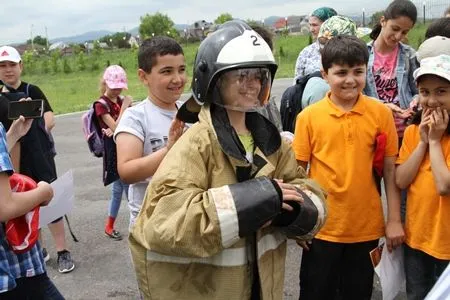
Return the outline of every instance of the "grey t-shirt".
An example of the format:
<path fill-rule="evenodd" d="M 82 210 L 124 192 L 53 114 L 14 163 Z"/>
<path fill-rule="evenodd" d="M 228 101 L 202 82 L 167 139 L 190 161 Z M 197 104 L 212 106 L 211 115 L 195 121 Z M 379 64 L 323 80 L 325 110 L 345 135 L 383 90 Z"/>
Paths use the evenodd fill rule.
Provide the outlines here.
<path fill-rule="evenodd" d="M 169 130 L 172 122 L 176 115 L 176 111 L 171 111 L 162 109 L 154 104 L 151 100 L 147 98 L 138 104 L 127 109 L 121 118 L 114 134 L 114 139 L 121 133 L 125 132 L 133 135 L 140 139 L 143 143 L 143 155 L 146 156 L 166 146 L 168 139 Z M 129 201 L 128 203 L 130 211 L 130 228 L 134 223 L 142 204 L 147 187 L 151 178 L 150 176 L 147 180 L 136 183 L 130 185 L 129 190 Z"/>

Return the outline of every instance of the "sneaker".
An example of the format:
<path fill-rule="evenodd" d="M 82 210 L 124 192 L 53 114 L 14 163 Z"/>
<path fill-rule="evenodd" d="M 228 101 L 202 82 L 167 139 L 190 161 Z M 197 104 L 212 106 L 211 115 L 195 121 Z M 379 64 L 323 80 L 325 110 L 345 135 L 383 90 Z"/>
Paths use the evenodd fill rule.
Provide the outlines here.
<path fill-rule="evenodd" d="M 112 239 L 117 241 L 122 240 L 122 236 L 121 233 L 115 230 L 111 230 L 113 231 L 110 233 L 108 233 L 105 229 L 105 235 L 111 238 Z"/>
<path fill-rule="evenodd" d="M 42 254 L 44 259 L 44 263 L 45 262 L 49 261 L 50 257 L 49 253 L 48 253 L 46 248 L 42 248 Z"/>
<path fill-rule="evenodd" d="M 74 263 L 68 250 L 58 251 L 57 265 L 58 263 L 58 271 L 61 273 L 67 273 L 72 271 L 75 267 Z"/>

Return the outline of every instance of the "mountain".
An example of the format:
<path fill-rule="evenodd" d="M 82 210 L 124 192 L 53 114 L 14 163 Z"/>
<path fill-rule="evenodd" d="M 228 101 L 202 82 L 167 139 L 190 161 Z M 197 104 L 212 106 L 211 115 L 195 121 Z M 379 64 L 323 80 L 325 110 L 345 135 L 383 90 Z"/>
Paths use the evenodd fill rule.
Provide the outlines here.
<path fill-rule="evenodd" d="M 139 33 L 139 27 L 140 26 L 136 27 L 128 31 L 128 33 L 129 33 L 134 36 L 138 35 Z"/>
<path fill-rule="evenodd" d="M 111 34 L 113 34 L 113 32 L 105 30 L 101 30 L 97 31 L 92 31 L 84 33 L 79 35 L 67 37 L 63 37 L 52 39 L 49 41 L 52 43 L 59 42 L 63 42 L 68 44 L 71 43 L 83 43 L 87 41 L 97 40 L 98 39 L 104 36 Z"/>

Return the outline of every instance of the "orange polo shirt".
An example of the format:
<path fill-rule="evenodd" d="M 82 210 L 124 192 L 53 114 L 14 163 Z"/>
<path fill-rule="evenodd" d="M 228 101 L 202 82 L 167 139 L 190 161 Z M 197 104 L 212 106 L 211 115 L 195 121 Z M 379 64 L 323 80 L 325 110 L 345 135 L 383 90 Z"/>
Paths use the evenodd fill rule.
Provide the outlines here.
<path fill-rule="evenodd" d="M 440 196 L 436 188 L 432 172 L 429 152 L 427 151 L 416 176 L 408 189 L 405 226 L 406 242 L 410 247 L 424 252 L 436 258 L 444 260 L 450 260 L 450 196 Z M 408 160 L 409 157 L 417 146 L 420 140 L 419 126 L 413 125 L 406 128 L 397 164 L 401 164 Z M 449 135 L 445 135 L 441 140 L 441 145 L 446 165 L 450 167 L 450 139 Z"/>
<path fill-rule="evenodd" d="M 297 117 L 294 140 L 292 145 L 295 153 L 296 159 L 310 163 L 309 176 L 320 184 L 328 193 L 327 201 L 328 211 L 328 217 L 324 226 L 316 237 L 320 239 L 333 242 L 352 243 L 374 240 L 384 236 L 384 220 L 381 200 L 376 187 L 372 172 L 372 165 L 376 136 L 383 132 L 387 134 L 387 142 L 385 156 L 390 157 L 396 156 L 398 151 L 398 139 L 395 124 L 391 111 L 379 101 L 361 94 L 351 111 L 344 112 L 331 101 L 329 92 L 325 98 L 303 110 Z"/>

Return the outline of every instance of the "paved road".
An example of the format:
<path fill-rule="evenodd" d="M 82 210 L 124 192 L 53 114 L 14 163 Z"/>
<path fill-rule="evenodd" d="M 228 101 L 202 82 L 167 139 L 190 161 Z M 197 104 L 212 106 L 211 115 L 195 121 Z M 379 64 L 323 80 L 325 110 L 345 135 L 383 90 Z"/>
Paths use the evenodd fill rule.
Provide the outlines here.
<path fill-rule="evenodd" d="M 51 254 L 51 259 L 47 264 L 50 277 L 67 299 L 137 299 L 137 294 L 135 281 L 126 240 L 114 241 L 107 238 L 103 233 L 109 198 L 109 188 L 103 187 L 101 179 L 102 167 L 102 160 L 95 158 L 89 153 L 81 131 L 80 113 L 57 116 L 57 124 L 54 130 L 54 134 L 58 153 L 56 159 L 59 175 L 72 168 L 74 175 L 76 200 L 75 209 L 70 215 L 71 224 L 80 242 L 75 244 L 67 234 L 67 240 L 77 268 L 69 274 L 58 274 L 56 264 L 56 255 L 50 235 L 48 230 L 44 230 L 44 241 Z M 301 251 L 295 244 L 290 243 L 288 249 L 285 299 L 298 299 L 298 276 Z M 124 199 L 119 214 L 116 228 L 123 233 L 127 233 L 128 215 L 128 210 Z M 273 93 L 279 100 L 284 89 L 292 83 L 292 79 L 275 80 Z M 373 299 L 381 299 L 380 291 L 376 288 Z"/>

